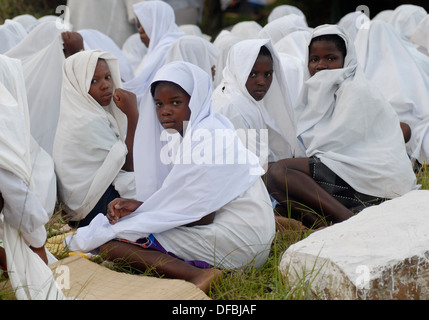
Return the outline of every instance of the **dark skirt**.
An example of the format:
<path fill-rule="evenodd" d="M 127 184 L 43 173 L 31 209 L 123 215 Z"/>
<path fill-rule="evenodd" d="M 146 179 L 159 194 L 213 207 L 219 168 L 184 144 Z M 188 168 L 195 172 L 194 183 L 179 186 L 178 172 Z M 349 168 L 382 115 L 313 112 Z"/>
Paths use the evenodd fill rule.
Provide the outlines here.
<path fill-rule="evenodd" d="M 365 208 L 382 202 L 386 199 L 368 195 L 361 193 L 355 190 L 346 182 L 337 175 L 325 165 L 316 157 L 310 157 L 309 160 L 310 172 L 313 178 L 320 186 L 351 211 L 357 213 Z"/>

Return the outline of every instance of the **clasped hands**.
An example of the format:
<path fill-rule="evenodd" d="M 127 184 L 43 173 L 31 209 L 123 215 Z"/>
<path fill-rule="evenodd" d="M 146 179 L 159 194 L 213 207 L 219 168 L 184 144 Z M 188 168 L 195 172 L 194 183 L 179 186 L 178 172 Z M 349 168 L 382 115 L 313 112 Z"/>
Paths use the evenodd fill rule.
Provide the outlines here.
<path fill-rule="evenodd" d="M 109 203 L 107 210 L 107 214 L 106 215 L 108 219 L 110 224 L 114 224 L 121 218 L 131 214 L 133 212 L 140 206 L 143 202 L 131 199 L 119 198 L 115 199 Z"/>

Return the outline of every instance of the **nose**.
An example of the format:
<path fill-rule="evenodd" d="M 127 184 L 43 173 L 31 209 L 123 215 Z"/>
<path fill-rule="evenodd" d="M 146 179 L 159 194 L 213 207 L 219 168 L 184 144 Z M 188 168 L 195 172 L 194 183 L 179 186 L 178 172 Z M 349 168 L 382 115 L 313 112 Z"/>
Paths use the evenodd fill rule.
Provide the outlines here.
<path fill-rule="evenodd" d="M 161 115 L 163 116 L 167 116 L 171 115 L 171 108 L 167 105 L 166 105 L 162 107 L 160 111 Z"/>
<path fill-rule="evenodd" d="M 327 64 L 324 60 L 320 60 L 317 66 L 316 65 L 316 70 L 320 71 L 323 70 L 327 69 L 328 68 Z"/>

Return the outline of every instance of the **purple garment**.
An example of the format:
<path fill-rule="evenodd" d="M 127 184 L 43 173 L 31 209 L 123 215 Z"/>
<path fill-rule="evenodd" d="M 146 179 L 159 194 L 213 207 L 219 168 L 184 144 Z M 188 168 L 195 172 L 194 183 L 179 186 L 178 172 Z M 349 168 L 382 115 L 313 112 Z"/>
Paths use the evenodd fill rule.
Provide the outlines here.
<path fill-rule="evenodd" d="M 135 242 L 124 239 L 119 238 L 115 239 L 115 240 L 124 242 L 137 245 L 143 248 L 156 250 L 175 258 L 179 259 L 189 264 L 198 268 L 204 269 L 213 268 L 213 266 L 208 263 L 204 261 L 196 260 L 188 261 L 190 260 L 185 260 L 179 257 L 173 253 L 165 250 L 152 234 L 147 238 L 143 238 L 139 239 Z"/>

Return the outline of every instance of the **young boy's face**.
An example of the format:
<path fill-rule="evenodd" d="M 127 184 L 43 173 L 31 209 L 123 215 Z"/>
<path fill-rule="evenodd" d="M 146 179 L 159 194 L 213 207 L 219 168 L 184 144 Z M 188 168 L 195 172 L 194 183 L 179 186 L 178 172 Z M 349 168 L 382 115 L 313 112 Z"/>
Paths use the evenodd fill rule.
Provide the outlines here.
<path fill-rule="evenodd" d="M 189 122 L 191 112 L 189 108 L 190 95 L 179 86 L 171 82 L 161 82 L 156 86 L 154 93 L 154 103 L 155 101 L 157 115 L 160 122 L 164 129 L 173 129 L 180 133 L 183 137 L 184 122 Z"/>
<path fill-rule="evenodd" d="M 309 50 L 309 58 L 308 67 L 311 77 L 315 74 L 320 71 L 328 69 L 336 69 L 343 68 L 344 64 L 344 57 L 342 52 L 338 48 L 336 44 L 332 41 L 320 40 L 312 43 Z"/>
<path fill-rule="evenodd" d="M 262 100 L 268 91 L 270 87 L 272 82 L 273 70 L 273 59 L 269 56 L 259 55 L 249 75 L 248 79 L 246 83 L 246 87 L 250 95 L 257 101 Z"/>
<path fill-rule="evenodd" d="M 96 67 L 91 83 L 89 93 L 101 106 L 108 106 L 112 99 L 112 95 L 114 86 L 110 70 L 106 61 L 100 58 L 97 63 Z"/>

